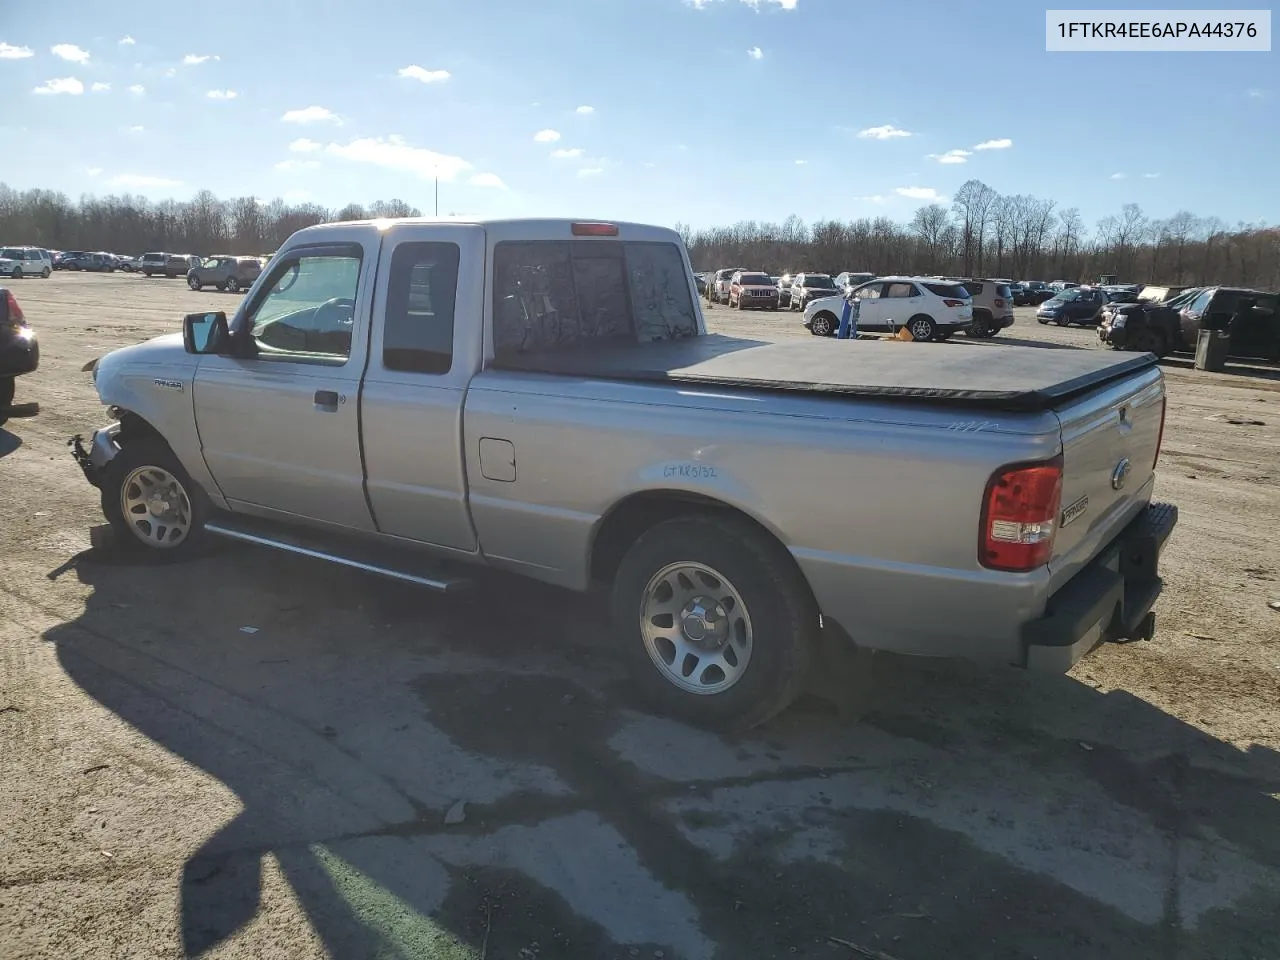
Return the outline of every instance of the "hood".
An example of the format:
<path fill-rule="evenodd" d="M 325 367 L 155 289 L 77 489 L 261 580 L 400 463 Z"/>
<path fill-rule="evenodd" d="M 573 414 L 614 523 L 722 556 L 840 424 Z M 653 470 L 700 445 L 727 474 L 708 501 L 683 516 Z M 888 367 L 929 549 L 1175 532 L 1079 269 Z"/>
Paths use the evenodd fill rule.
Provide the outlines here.
<path fill-rule="evenodd" d="M 104 382 L 128 368 L 147 367 L 154 366 L 163 368 L 166 374 L 172 377 L 189 377 L 197 364 L 199 356 L 185 352 L 182 332 L 160 336 L 135 345 L 118 349 L 103 355 L 86 367 L 94 370 L 95 382 Z"/>

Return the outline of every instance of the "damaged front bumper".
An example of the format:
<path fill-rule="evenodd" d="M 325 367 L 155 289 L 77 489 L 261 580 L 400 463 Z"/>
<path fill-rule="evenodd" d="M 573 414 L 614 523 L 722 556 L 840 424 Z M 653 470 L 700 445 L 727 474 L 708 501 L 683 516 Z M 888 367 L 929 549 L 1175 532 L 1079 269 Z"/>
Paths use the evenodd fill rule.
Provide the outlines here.
<path fill-rule="evenodd" d="M 67 442 L 73 457 L 84 473 L 89 483 L 96 487 L 100 487 L 103 470 L 120 450 L 117 438 L 122 425 L 118 422 L 114 422 L 95 431 L 87 442 L 82 435 L 77 435 Z"/>

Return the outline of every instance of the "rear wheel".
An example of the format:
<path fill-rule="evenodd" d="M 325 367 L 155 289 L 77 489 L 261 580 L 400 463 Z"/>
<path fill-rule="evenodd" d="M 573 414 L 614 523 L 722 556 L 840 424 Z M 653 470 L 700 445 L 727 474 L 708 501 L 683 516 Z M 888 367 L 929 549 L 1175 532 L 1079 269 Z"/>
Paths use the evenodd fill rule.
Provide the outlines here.
<path fill-rule="evenodd" d="M 836 329 L 837 322 L 834 315 L 825 312 L 821 312 L 812 317 L 810 328 L 812 335 L 826 337 L 831 335 Z"/>
<path fill-rule="evenodd" d="M 22 278 L 23 275 L 21 267 L 15 266 L 12 270 L 11 275 L 12 280 L 18 280 Z"/>
<path fill-rule="evenodd" d="M 41 278 L 46 279 L 50 277 L 51 273 L 51 269 L 48 267 L 44 267 L 41 272 Z"/>
<path fill-rule="evenodd" d="M 914 340 L 924 342 L 933 340 L 937 334 L 937 325 L 930 317 L 923 315 L 918 315 L 908 320 L 907 327 Z"/>
<path fill-rule="evenodd" d="M 222 285 L 223 290 L 229 293 L 237 293 L 239 290 L 239 285 L 237 279 L 234 277 L 229 277 Z"/>
<path fill-rule="evenodd" d="M 697 516 L 674 519 L 657 525 L 642 535 L 625 555 L 614 579 L 611 610 L 636 684 L 648 704 L 661 712 L 717 729 L 741 730 L 756 726 L 783 710 L 802 689 L 819 633 L 818 609 L 809 588 L 786 550 L 745 521 L 734 517 Z"/>

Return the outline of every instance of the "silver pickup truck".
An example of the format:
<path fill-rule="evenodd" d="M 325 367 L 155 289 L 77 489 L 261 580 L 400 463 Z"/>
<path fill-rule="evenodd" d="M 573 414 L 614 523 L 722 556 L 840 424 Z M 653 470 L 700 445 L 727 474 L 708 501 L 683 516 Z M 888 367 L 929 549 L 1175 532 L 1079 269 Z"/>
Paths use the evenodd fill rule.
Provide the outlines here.
<path fill-rule="evenodd" d="M 1166 408 L 1162 376 L 1149 354 L 799 339 L 777 344 L 707 334 L 686 252 L 676 232 L 652 226 L 547 220 L 471 222 L 398 220 L 338 223 L 307 228 L 290 237 L 229 320 L 222 312 L 188 315 L 182 332 L 113 352 L 87 365 L 114 422 L 72 446 L 122 544 L 163 557 L 190 556 L 217 536 L 288 551 L 446 591 L 466 585 L 469 565 L 483 564 L 582 591 L 601 585 L 610 591 L 615 630 L 592 624 L 631 661 L 637 683 L 656 707 L 711 726 L 750 727 L 779 711 L 802 689 L 819 644 L 834 638 L 865 648 L 1063 671 L 1101 642 L 1151 638 L 1161 550 L 1177 519 L 1175 507 L 1150 503 Z"/>

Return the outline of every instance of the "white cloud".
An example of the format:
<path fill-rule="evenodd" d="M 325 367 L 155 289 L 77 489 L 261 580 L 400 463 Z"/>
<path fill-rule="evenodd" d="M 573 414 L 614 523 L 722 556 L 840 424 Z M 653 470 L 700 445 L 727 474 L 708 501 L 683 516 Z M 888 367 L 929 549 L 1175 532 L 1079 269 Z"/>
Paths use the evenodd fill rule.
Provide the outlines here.
<path fill-rule="evenodd" d="M 540 143 L 555 142 L 561 139 L 560 133 L 552 129 L 543 129 L 534 135 L 534 141 Z"/>
<path fill-rule="evenodd" d="M 128 87 L 128 92 L 135 95 L 141 95 L 145 93 L 146 88 L 140 84 L 136 84 Z"/>
<path fill-rule="evenodd" d="M 743 4 L 757 11 L 767 4 L 771 4 L 785 11 L 792 11 L 797 8 L 798 0 L 740 0 Z M 685 0 L 686 4 L 698 10 L 707 9 L 711 4 L 721 0 Z"/>
<path fill-rule="evenodd" d="M 176 68 L 170 67 L 164 72 L 164 77 L 168 78 L 172 78 L 176 76 L 177 72 Z"/>
<path fill-rule="evenodd" d="M 144 126 L 140 125 L 134 125 L 129 127 L 127 132 L 132 134 L 136 134 L 144 132 L 145 130 Z"/>
<path fill-rule="evenodd" d="M 189 66 L 202 64 L 211 60 L 216 62 L 221 60 L 219 55 L 204 55 L 188 54 L 184 56 L 182 63 Z"/>
<path fill-rule="evenodd" d="M 759 60 L 763 58 L 763 53 L 760 47 L 756 46 L 747 50 L 747 55 L 754 60 Z"/>
<path fill-rule="evenodd" d="M 804 159 L 797 159 L 794 164 L 801 166 L 808 164 L 808 160 Z"/>
<path fill-rule="evenodd" d="M 883 125 L 868 128 L 858 131 L 857 136 L 860 138 L 865 138 L 883 140 L 898 138 L 909 137 L 913 135 L 911 132 L 889 125 Z"/>
<path fill-rule="evenodd" d="M 129 35 L 125 35 L 118 41 L 119 45 L 129 46 L 134 44 L 137 42 Z"/>
<path fill-rule="evenodd" d="M 292 152 L 307 153 L 315 152 L 322 149 L 322 144 L 316 141 L 306 138 L 301 138 L 293 140 L 287 148 Z"/>
<path fill-rule="evenodd" d="M 111 88 L 111 84 L 107 82 L 94 82 L 90 88 L 92 92 L 108 92 Z"/>
<path fill-rule="evenodd" d="M 397 75 L 402 78 L 414 79 L 424 83 L 433 83 L 447 81 L 451 75 L 447 70 L 429 70 L 417 65 L 411 65 L 397 70 Z"/>
<path fill-rule="evenodd" d="M 24 59 L 34 56 L 34 52 L 30 47 L 10 45 L 4 42 L 0 42 L 0 59 Z"/>
<path fill-rule="evenodd" d="M 576 113 L 582 115 L 589 115 L 595 113 L 595 107 L 588 105 L 581 105 L 576 108 Z"/>
<path fill-rule="evenodd" d="M 1144 173 L 1140 176 L 1145 179 L 1154 179 L 1159 177 L 1161 175 L 1158 173 Z"/>
<path fill-rule="evenodd" d="M 135 188 L 158 187 L 176 187 L 182 185 L 184 181 L 162 177 L 131 174 L 124 174 L 113 177 L 108 183 L 113 186 Z"/>
<path fill-rule="evenodd" d="M 33 89 L 33 93 L 44 95 L 53 95 L 60 94 L 79 95 L 83 93 L 85 88 L 81 81 L 73 77 L 57 79 L 52 79 Z"/>
<path fill-rule="evenodd" d="M 91 167 L 86 170 L 87 175 L 91 177 L 96 177 L 102 173 L 102 168 L 98 167 Z"/>
<path fill-rule="evenodd" d="M 325 107 L 313 105 L 305 108 L 291 110 L 284 113 L 281 117 L 282 122 L 305 124 L 319 122 L 331 122 L 341 125 L 341 118 Z"/>
<path fill-rule="evenodd" d="M 959 149 L 954 149 L 940 155 L 932 154 L 928 155 L 928 159 L 933 159 L 942 164 L 962 164 L 967 162 L 967 158 L 972 155 L 971 152 Z"/>
<path fill-rule="evenodd" d="M 1262 99 L 1267 97 L 1269 93 L 1267 90 L 1255 87 L 1246 90 L 1246 97 L 1254 99 Z M 4 44 L 0 44 L 0 48 L 3 48 Z"/>
<path fill-rule="evenodd" d="M 459 157 L 411 146 L 400 135 L 392 135 L 385 138 L 361 138 L 346 144 L 330 143 L 324 148 L 327 153 L 350 160 L 414 174 L 427 180 L 437 176 L 444 181 L 453 181 L 458 175 L 472 170 L 472 164 Z"/>
<path fill-rule="evenodd" d="M 593 167 L 589 168 L 584 168 L 579 170 L 577 176 L 580 178 L 585 178 L 599 175 L 603 173 L 603 168 L 597 167 Z"/>
<path fill-rule="evenodd" d="M 1113 173 L 1108 179 L 1115 180 L 1122 180 L 1127 178 L 1127 174 L 1123 173 Z"/>
<path fill-rule="evenodd" d="M 551 151 L 551 157 L 559 159 L 573 159 L 580 158 L 584 155 L 584 151 L 580 148 L 562 148 Z"/>
<path fill-rule="evenodd" d="M 918 187 L 900 187 L 895 189 L 895 193 L 899 196 L 911 199 L 934 201 L 941 201 L 945 198 L 940 195 L 934 188 Z"/>
<path fill-rule="evenodd" d="M 58 44 L 51 47 L 51 53 L 64 60 L 71 62 L 83 64 L 89 60 L 89 52 L 74 44 Z"/>
<path fill-rule="evenodd" d="M 868 202 L 877 204 L 881 204 L 886 202 L 888 198 L 882 195 L 877 194 L 875 195 L 855 196 L 852 200 L 857 201 Z"/>
<path fill-rule="evenodd" d="M 472 176 L 469 180 L 469 185 L 484 188 L 494 188 L 503 190 L 507 189 L 506 185 L 497 175 L 490 173 L 482 173 Z"/>
<path fill-rule="evenodd" d="M 319 162 L 315 160 L 285 160 L 275 164 L 275 169 L 285 171 L 300 169 L 312 169 L 319 166 Z"/>
<path fill-rule="evenodd" d="M 1007 149 L 1013 145 L 1013 140 L 1006 138 L 988 140 L 975 145 L 973 149 L 981 151 Z"/>
<path fill-rule="evenodd" d="M 222 90 L 214 89 L 208 91 L 206 95 L 208 99 L 221 100 L 229 100 L 236 99 L 238 95 L 237 91 L 228 89 Z"/>

